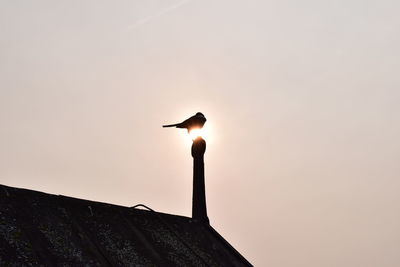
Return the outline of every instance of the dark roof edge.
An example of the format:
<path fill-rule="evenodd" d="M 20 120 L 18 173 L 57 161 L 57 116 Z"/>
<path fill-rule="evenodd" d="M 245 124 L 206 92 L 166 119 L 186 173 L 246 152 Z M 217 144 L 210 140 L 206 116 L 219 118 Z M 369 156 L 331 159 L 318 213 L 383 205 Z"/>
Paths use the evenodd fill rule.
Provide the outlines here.
<path fill-rule="evenodd" d="M 210 225 L 205 225 L 205 226 L 210 232 L 210 233 L 214 235 L 214 237 L 218 239 L 230 249 L 238 258 L 249 266 L 254 266 L 244 257 L 228 242 Z"/>
<path fill-rule="evenodd" d="M 24 191 L 39 194 L 43 194 L 49 196 L 67 199 L 71 201 L 75 201 L 82 202 L 97 204 L 111 206 L 128 209 L 136 209 L 148 212 L 153 212 L 162 215 L 170 216 L 179 217 L 187 219 L 191 219 L 190 217 L 160 212 L 146 208 L 148 209 L 142 208 L 136 208 L 136 206 L 146 206 L 142 204 L 138 204 L 130 207 L 121 205 L 115 204 L 99 201 L 90 200 L 79 198 L 58 194 L 54 194 L 35 190 L 10 186 L 4 185 L 5 184 L 0 184 L 2 191 L 8 195 L 12 192 L 8 191 L 17 190 Z"/>

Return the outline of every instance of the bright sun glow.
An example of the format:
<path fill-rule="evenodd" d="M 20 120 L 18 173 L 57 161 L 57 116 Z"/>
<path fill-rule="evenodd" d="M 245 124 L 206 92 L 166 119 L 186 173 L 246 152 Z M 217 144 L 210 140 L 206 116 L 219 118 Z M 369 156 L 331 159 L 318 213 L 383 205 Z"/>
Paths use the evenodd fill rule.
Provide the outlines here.
<path fill-rule="evenodd" d="M 207 122 L 204 126 L 203 128 L 199 129 L 200 128 L 193 129 L 188 133 L 186 129 L 182 129 L 182 130 L 178 132 L 181 137 L 188 146 L 192 145 L 193 140 L 194 140 L 199 136 L 203 138 L 207 143 L 207 144 L 211 145 L 215 143 L 215 133 L 214 128 L 211 122 Z"/>
<path fill-rule="evenodd" d="M 204 131 L 203 133 L 202 129 L 196 128 L 191 130 L 190 130 L 189 134 L 192 140 L 194 140 L 198 137 L 200 136 L 200 137 L 204 138 Z"/>

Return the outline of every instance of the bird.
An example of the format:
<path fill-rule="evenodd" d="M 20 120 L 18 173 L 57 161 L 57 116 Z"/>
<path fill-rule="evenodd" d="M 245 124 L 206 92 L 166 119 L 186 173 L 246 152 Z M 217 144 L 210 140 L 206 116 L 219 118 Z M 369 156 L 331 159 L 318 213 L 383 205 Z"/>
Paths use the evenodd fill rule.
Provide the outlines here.
<path fill-rule="evenodd" d="M 180 123 L 165 125 L 163 125 L 163 127 L 167 127 L 186 128 L 190 133 L 190 130 L 197 128 L 202 128 L 206 121 L 206 119 L 204 115 L 200 112 L 197 112 L 195 115 L 187 119 Z"/>

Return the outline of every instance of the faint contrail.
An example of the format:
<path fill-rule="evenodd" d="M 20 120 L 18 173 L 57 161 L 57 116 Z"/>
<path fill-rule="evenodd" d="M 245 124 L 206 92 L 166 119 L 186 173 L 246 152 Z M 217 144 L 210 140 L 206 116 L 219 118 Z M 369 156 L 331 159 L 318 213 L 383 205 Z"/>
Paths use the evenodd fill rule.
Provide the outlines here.
<path fill-rule="evenodd" d="M 153 19 L 161 16 L 165 14 L 182 6 L 188 2 L 193 0 L 182 0 L 176 4 L 166 8 L 154 14 L 141 19 L 136 22 L 128 27 L 127 30 L 132 30 L 139 27 L 140 26 L 147 23 Z"/>

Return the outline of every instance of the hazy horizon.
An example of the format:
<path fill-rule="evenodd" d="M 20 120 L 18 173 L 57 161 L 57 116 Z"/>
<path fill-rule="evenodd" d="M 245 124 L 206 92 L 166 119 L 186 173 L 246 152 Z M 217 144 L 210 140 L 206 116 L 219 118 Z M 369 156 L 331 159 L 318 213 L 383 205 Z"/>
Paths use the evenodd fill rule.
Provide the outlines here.
<path fill-rule="evenodd" d="M 400 32 L 399 3 L 394 1 L 225 1 L 173 0 L 119 1 L 6 1 L 0 1 L 0 146 L 0 184 L 128 206 L 143 203 L 160 212 L 191 216 L 192 173 L 191 142 L 184 130 L 162 129 L 161 124 L 178 122 L 200 111 L 207 117 L 207 150 L 205 155 L 207 207 L 211 225 L 248 260 L 256 266 L 283 267 L 326 267 L 331 266 L 400 267 L 398 247 L 400 240 L 399 190 L 400 126 Z"/>

